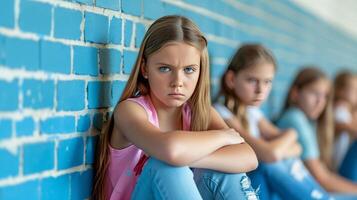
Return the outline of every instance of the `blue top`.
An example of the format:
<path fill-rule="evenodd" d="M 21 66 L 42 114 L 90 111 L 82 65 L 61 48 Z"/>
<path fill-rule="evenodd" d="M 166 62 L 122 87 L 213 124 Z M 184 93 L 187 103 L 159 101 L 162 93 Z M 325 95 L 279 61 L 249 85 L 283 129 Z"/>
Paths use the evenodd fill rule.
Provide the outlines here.
<path fill-rule="evenodd" d="M 307 118 L 307 117 L 301 109 L 294 107 L 292 107 L 285 111 L 278 121 L 277 126 L 283 129 L 290 128 L 294 128 L 297 132 L 298 137 L 298 141 L 302 147 L 302 151 L 301 158 L 302 160 L 315 159 L 319 159 L 319 149 L 317 139 L 316 131 L 316 127 L 315 123 Z"/>

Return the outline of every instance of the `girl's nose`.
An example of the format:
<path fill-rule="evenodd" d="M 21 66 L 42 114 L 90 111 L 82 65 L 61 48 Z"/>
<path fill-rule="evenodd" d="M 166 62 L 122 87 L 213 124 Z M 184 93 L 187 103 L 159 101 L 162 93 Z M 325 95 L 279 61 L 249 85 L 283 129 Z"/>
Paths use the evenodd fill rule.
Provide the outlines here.
<path fill-rule="evenodd" d="M 180 72 L 176 72 L 174 73 L 173 74 L 173 78 L 171 84 L 172 87 L 182 87 L 183 83 L 183 78 Z"/>

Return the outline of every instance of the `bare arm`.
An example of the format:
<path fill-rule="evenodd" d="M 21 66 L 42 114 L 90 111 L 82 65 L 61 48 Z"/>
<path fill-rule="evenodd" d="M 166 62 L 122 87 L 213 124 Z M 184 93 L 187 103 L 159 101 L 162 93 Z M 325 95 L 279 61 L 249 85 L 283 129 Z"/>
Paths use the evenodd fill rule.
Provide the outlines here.
<path fill-rule="evenodd" d="M 116 130 L 113 133 L 123 136 L 127 141 L 134 144 L 149 155 L 157 158 L 173 165 L 184 166 L 194 162 L 210 154 L 223 146 L 234 144 L 241 143 L 242 139 L 236 135 L 233 129 L 205 131 L 199 132 L 179 131 L 163 132 L 149 122 L 145 110 L 141 106 L 134 102 L 128 101 L 124 101 L 119 104 L 114 113 L 115 125 Z M 115 146 L 115 143 L 121 143 L 112 136 L 111 145 Z"/>
<path fill-rule="evenodd" d="M 330 192 L 345 193 L 350 193 L 357 194 L 357 185 L 350 181 L 328 170 L 328 169 L 320 160 L 316 159 L 312 159 L 304 161 L 305 166 L 307 167 L 310 172 L 315 178 L 326 190 Z"/>
<path fill-rule="evenodd" d="M 245 131 L 238 119 L 234 117 L 231 118 L 226 120 L 227 124 L 232 128 L 240 132 L 243 137 L 253 148 L 257 155 L 259 160 L 266 162 L 274 162 L 282 159 L 288 157 L 295 155 L 296 154 L 289 154 L 286 149 L 290 148 L 294 150 L 291 151 L 297 152 L 298 155 L 301 151 L 301 147 L 296 142 L 296 134 L 286 133 L 288 134 L 279 134 L 275 136 L 275 139 L 267 140 L 260 138 L 253 137 L 252 135 Z"/>
<path fill-rule="evenodd" d="M 286 158 L 298 156 L 300 155 L 302 150 L 300 144 L 298 144 L 297 139 L 297 134 L 294 129 L 281 130 L 265 118 L 262 118 L 259 122 L 259 129 L 264 137 L 270 139 L 270 142 L 272 146 L 273 146 L 280 158 Z"/>
<path fill-rule="evenodd" d="M 357 138 L 357 119 L 349 123 L 343 123 L 335 122 L 335 128 L 337 133 L 339 133 L 343 131 L 345 131 L 349 133 L 353 138 Z"/>
<path fill-rule="evenodd" d="M 258 164 L 257 159 L 255 153 L 251 147 L 246 143 L 242 143 L 240 144 L 228 145 L 221 148 L 207 156 L 195 162 L 190 165 L 192 167 L 212 169 L 214 170 L 221 171 L 229 173 L 240 173 L 255 170 Z M 215 108 L 211 108 L 211 118 L 210 122 L 209 129 L 224 129 L 229 128 L 224 121 L 214 109 Z M 238 133 L 235 134 L 239 135 Z"/>

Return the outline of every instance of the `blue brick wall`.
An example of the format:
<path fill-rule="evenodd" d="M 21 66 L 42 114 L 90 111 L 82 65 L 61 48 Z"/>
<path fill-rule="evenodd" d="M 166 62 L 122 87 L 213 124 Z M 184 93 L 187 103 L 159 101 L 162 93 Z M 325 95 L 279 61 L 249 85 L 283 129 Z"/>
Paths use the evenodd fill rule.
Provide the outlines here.
<path fill-rule="evenodd" d="M 357 38 L 342 32 L 289 1 L 281 0 L 272 1 L 256 0 L 229 1 L 185 0 L 179 2 L 172 0 L 67 0 L 60 1 L 42 0 L 0 0 L 0 168 L 0 199 L 43 199 L 80 200 L 89 198 L 92 186 L 94 154 L 103 119 L 110 115 L 124 88 L 126 81 L 134 63 L 146 29 L 158 17 L 170 14 L 180 14 L 191 18 L 209 38 L 209 46 L 212 93 L 216 93 L 219 87 L 219 80 L 229 59 L 241 42 L 260 42 L 270 48 L 276 56 L 279 65 L 271 95 L 263 108 L 268 116 L 273 116 L 280 110 L 287 88 L 295 73 L 301 65 L 313 63 L 321 66 L 331 77 L 344 65 L 354 71 L 357 64 Z"/>

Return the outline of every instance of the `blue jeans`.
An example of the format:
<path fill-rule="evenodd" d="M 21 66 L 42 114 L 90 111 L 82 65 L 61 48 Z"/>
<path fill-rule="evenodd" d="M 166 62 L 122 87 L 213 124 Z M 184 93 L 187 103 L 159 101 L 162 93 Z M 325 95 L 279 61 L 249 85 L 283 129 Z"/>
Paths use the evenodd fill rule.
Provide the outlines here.
<path fill-rule="evenodd" d="M 339 170 L 339 173 L 346 178 L 356 183 L 357 183 L 357 141 L 355 141 L 350 147 L 346 154 L 345 158 L 344 158 Z"/>
<path fill-rule="evenodd" d="M 319 185 L 308 171 L 303 164 L 301 160 L 297 159 L 287 159 L 272 163 L 260 163 L 260 166 L 257 171 L 253 172 L 250 177 L 251 178 L 253 187 L 259 185 L 259 196 L 265 199 L 285 199 L 298 200 L 302 199 L 306 200 L 311 199 L 330 199 L 330 195 Z"/>
<path fill-rule="evenodd" d="M 254 189 L 251 187 L 250 180 L 244 173 L 236 174 L 230 174 L 204 169 L 195 169 L 193 173 L 189 167 L 178 167 L 167 164 L 154 158 L 150 158 L 145 165 L 133 192 L 131 200 L 139 200 L 143 199 L 148 200 L 154 199 L 159 200 L 164 200 L 168 199 L 173 200 L 183 199 L 198 200 L 211 200 L 215 199 L 219 200 L 242 199 L 257 199 Z"/>

